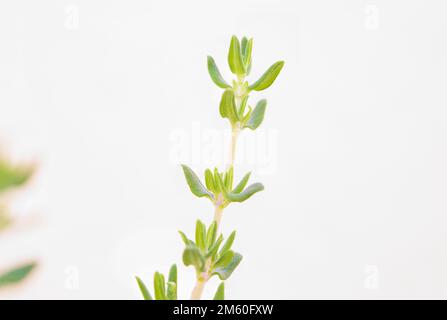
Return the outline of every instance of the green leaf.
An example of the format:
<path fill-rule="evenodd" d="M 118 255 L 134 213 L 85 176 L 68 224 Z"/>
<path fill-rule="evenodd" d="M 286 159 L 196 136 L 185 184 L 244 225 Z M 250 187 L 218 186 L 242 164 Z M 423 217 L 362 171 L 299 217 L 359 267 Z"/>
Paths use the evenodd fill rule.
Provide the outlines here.
<path fill-rule="evenodd" d="M 182 239 L 186 246 L 187 245 L 191 245 L 189 244 L 194 243 L 189 239 L 188 239 L 186 235 L 181 231 L 178 231 Z"/>
<path fill-rule="evenodd" d="M 213 222 L 208 229 L 206 236 L 206 249 L 209 249 L 214 243 L 216 239 L 217 235 L 217 223 L 218 222 L 214 221 Z"/>
<path fill-rule="evenodd" d="M 284 65 L 284 61 L 278 61 L 269 68 L 256 82 L 249 86 L 249 89 L 252 90 L 260 91 L 270 87 L 275 80 L 279 74 Z"/>
<path fill-rule="evenodd" d="M 166 300 L 166 296 L 165 281 L 163 274 L 159 273 L 160 272 L 155 272 L 154 277 L 154 283 L 155 299 L 158 300 Z"/>
<path fill-rule="evenodd" d="M 205 245 L 206 229 L 205 225 L 199 220 L 197 220 L 196 224 L 196 228 L 195 239 L 197 247 L 203 251 L 205 250 Z"/>
<path fill-rule="evenodd" d="M 252 109 L 249 105 L 248 107 L 249 109 L 247 113 L 245 113 L 247 114 L 243 116 L 241 122 L 245 124 L 246 123 L 247 123 L 251 116 L 252 110 Z"/>
<path fill-rule="evenodd" d="M 0 288 L 4 286 L 7 286 L 16 284 L 26 278 L 37 265 L 36 263 L 30 263 L 16 268 L 7 272 L 2 275 L 0 275 Z"/>
<path fill-rule="evenodd" d="M 253 39 L 248 40 L 246 39 L 248 38 L 244 37 L 241 42 L 241 50 L 243 58 L 244 66 L 245 66 L 246 74 L 249 74 L 251 67 L 251 57 L 252 53 Z"/>
<path fill-rule="evenodd" d="M 177 284 L 177 275 L 178 273 L 176 264 L 173 264 L 170 269 L 168 278 L 168 282 L 172 282 L 176 284 Z"/>
<path fill-rule="evenodd" d="M 211 56 L 208 56 L 207 61 L 208 71 L 213 82 L 219 87 L 224 89 L 226 88 L 230 88 L 230 86 L 223 78 L 214 60 Z"/>
<path fill-rule="evenodd" d="M 223 267 L 227 266 L 232 260 L 235 254 L 235 252 L 231 250 L 229 250 L 224 253 L 225 254 L 220 255 L 220 256 L 213 266 L 214 268 Z"/>
<path fill-rule="evenodd" d="M 241 50 L 242 55 L 245 61 L 245 55 L 247 47 L 248 41 L 248 39 L 244 36 L 241 40 L 240 42 Z"/>
<path fill-rule="evenodd" d="M 242 202 L 246 200 L 252 196 L 254 194 L 260 191 L 264 190 L 264 186 L 260 183 L 255 183 L 246 188 L 245 190 L 240 193 L 237 194 L 233 193 L 226 193 L 225 196 L 226 199 L 232 202 Z"/>
<path fill-rule="evenodd" d="M 215 168 L 214 171 L 214 184 L 216 188 L 216 193 L 218 193 L 222 191 L 222 187 L 220 181 L 220 175 L 217 168 Z"/>
<path fill-rule="evenodd" d="M 205 172 L 205 181 L 207 189 L 213 192 L 216 192 L 216 189 L 214 185 L 213 174 L 211 170 L 210 169 L 206 169 Z"/>
<path fill-rule="evenodd" d="M 214 198 L 213 194 L 208 191 L 202 183 L 198 177 L 193 171 L 192 169 L 185 165 L 182 165 L 183 171 L 189 187 L 192 193 L 198 197 L 206 197 L 212 200 Z"/>
<path fill-rule="evenodd" d="M 247 122 L 245 123 L 244 128 L 249 128 L 252 130 L 254 130 L 258 128 L 262 122 L 264 118 L 265 109 L 266 109 L 267 102 L 264 98 L 257 103 L 257 104 L 255 108 L 252 112 Z"/>
<path fill-rule="evenodd" d="M 239 254 L 232 251 L 227 251 L 223 257 L 219 259 L 214 266 L 213 270 L 212 275 L 218 275 L 218 276 L 221 280 L 225 280 L 229 278 L 233 272 L 242 260 L 242 255 Z"/>
<path fill-rule="evenodd" d="M 229 170 L 225 173 L 224 183 L 227 190 L 231 190 L 232 189 L 233 181 L 234 170 L 232 165 Z"/>
<path fill-rule="evenodd" d="M 224 282 L 221 282 L 217 289 L 216 293 L 213 299 L 214 300 L 225 300 L 225 296 L 224 291 L 225 293 L 225 287 Z"/>
<path fill-rule="evenodd" d="M 167 300 L 177 300 L 177 284 L 173 282 L 168 282 L 167 285 Z"/>
<path fill-rule="evenodd" d="M 187 266 L 194 266 L 198 274 L 201 270 L 202 272 L 205 264 L 205 260 L 202 254 L 196 246 L 190 245 L 185 248 L 185 249 L 183 253 L 183 261 L 186 267 Z"/>
<path fill-rule="evenodd" d="M 244 117 L 245 108 L 246 108 L 249 97 L 247 94 L 242 100 L 241 103 L 240 108 L 238 114 L 238 119 L 243 119 Z"/>
<path fill-rule="evenodd" d="M 149 291 L 143 281 L 137 276 L 135 277 L 138 284 L 140 290 L 143 296 L 144 300 L 153 300 L 152 296 L 151 296 Z"/>
<path fill-rule="evenodd" d="M 236 235 L 236 231 L 233 231 L 228 238 L 222 247 L 222 248 L 219 253 L 220 256 L 222 256 L 228 252 L 231 248 L 234 241 Z"/>
<path fill-rule="evenodd" d="M 232 90 L 228 89 L 223 92 L 219 108 L 220 114 L 223 118 L 227 118 L 229 119 L 231 123 L 236 123 L 239 119 L 234 98 L 234 94 Z"/>
<path fill-rule="evenodd" d="M 224 236 L 220 235 L 216 242 L 209 248 L 207 255 L 206 253 L 206 258 L 214 257 L 216 254 L 220 246 L 223 241 L 223 237 Z"/>
<path fill-rule="evenodd" d="M 248 182 L 249 178 L 250 178 L 251 172 L 248 172 L 241 180 L 238 184 L 233 190 L 232 193 L 237 193 L 235 194 L 242 192 Z"/>
<path fill-rule="evenodd" d="M 236 36 L 232 36 L 228 57 L 228 61 L 230 68 L 231 72 L 239 76 L 241 76 L 245 74 L 245 69 L 239 41 L 237 37 Z"/>
<path fill-rule="evenodd" d="M 224 191 L 222 192 L 226 193 L 226 190 L 224 182 L 220 173 L 219 174 L 216 168 L 214 173 L 215 181 L 216 183 L 217 181 L 217 185 L 220 191 Z"/>
<path fill-rule="evenodd" d="M 31 176 L 33 171 L 32 168 L 27 168 L 23 167 L 21 168 L 17 167 L 13 167 L 9 165 L 5 162 L 0 160 L 0 193 L 12 188 L 21 186 L 27 182 Z"/>

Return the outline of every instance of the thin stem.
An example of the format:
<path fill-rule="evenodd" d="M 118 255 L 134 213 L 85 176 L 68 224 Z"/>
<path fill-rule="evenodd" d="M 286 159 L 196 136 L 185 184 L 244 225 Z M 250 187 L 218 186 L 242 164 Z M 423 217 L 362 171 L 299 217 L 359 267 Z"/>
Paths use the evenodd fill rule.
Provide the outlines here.
<path fill-rule="evenodd" d="M 202 280 L 197 280 L 196 284 L 192 292 L 191 296 L 191 300 L 200 300 L 206 283 L 206 281 Z"/>
<path fill-rule="evenodd" d="M 236 127 L 237 128 L 233 128 L 232 133 L 232 137 L 231 141 L 230 152 L 229 161 L 227 165 L 227 170 L 228 170 L 233 166 L 234 166 L 236 151 L 237 141 L 240 131 L 240 129 Z"/>
<path fill-rule="evenodd" d="M 191 294 L 191 300 L 200 300 L 204 289 L 209 277 L 211 262 L 211 257 L 207 259 L 205 267 L 205 271 L 200 274 L 197 279 L 196 284 Z M 241 130 L 238 122 L 235 127 L 232 128 L 232 136 L 230 150 L 229 161 L 227 165 L 227 170 L 234 166 L 236 151 L 237 140 Z M 222 219 L 223 209 L 220 202 L 215 205 L 214 221 L 215 221 L 217 225 L 217 231 L 219 228 Z M 239 110 L 241 99 L 236 99 L 237 110 Z M 242 83 L 243 79 L 238 80 Z"/>
<path fill-rule="evenodd" d="M 220 206 L 216 206 L 215 208 L 214 221 L 216 222 L 217 226 L 218 229 L 221 221 L 223 210 L 224 209 Z"/>

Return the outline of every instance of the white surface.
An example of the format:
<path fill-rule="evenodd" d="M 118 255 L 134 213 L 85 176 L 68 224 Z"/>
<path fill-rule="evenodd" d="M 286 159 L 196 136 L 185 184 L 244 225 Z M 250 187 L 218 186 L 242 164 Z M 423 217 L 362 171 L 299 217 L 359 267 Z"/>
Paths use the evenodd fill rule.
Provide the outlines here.
<path fill-rule="evenodd" d="M 206 70 L 206 54 L 212 54 L 227 79 L 230 75 L 225 58 L 231 34 L 254 36 L 252 81 L 272 63 L 283 58 L 287 64 L 274 86 L 264 92 L 253 94 L 252 102 L 265 96 L 269 102 L 265 121 L 258 133 L 244 132 L 244 139 L 258 139 L 258 147 L 250 152 L 241 144 L 238 154 L 252 154 L 252 160 L 239 161 L 238 176 L 253 168 L 252 179 L 264 182 L 266 190 L 243 204 L 230 206 L 223 217 L 223 231 L 239 230 L 234 247 L 245 256 L 242 264 L 227 284 L 229 298 L 445 298 L 447 294 L 446 208 L 447 174 L 446 128 L 447 104 L 447 26 L 445 1 L 191 1 L 103 1 L 5 1 L 0 4 L 0 135 L 4 148 L 17 160 L 38 160 L 41 169 L 32 184 L 15 203 L 16 212 L 39 223 L 25 224 L 0 238 L 0 269 L 32 256 L 41 262 L 38 272 L 20 289 L 0 293 L 0 298 L 115 298 L 131 299 L 140 297 L 132 276 L 138 274 L 151 283 L 154 270 L 166 272 L 172 262 L 180 263 L 182 244 L 176 232 L 179 228 L 191 233 L 197 218 L 211 221 L 212 207 L 206 200 L 194 198 L 187 189 L 177 161 L 184 161 L 201 173 L 211 160 L 209 139 L 216 142 L 212 153 L 224 150 L 224 130 L 228 125 L 218 115 L 219 89 L 212 84 Z M 194 282 L 192 270 L 180 267 L 180 296 L 187 298 Z M 216 286 L 215 280 L 205 295 L 210 298 Z M 197 127 L 204 140 L 198 143 Z"/>

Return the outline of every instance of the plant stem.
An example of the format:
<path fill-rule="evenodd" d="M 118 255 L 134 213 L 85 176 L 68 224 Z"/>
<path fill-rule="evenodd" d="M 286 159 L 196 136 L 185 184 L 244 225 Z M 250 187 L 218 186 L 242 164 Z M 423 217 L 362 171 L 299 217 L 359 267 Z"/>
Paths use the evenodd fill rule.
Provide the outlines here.
<path fill-rule="evenodd" d="M 203 272 L 204 276 L 202 278 L 202 276 L 197 279 L 196 284 L 192 292 L 191 296 L 191 300 L 200 300 L 205 286 L 208 280 L 210 266 L 211 264 L 211 258 L 209 258 L 206 262 L 205 271 Z M 217 231 L 219 227 L 220 223 L 222 217 L 223 209 L 221 206 L 217 205 L 215 207 L 214 221 L 216 221 L 217 225 Z"/>
<path fill-rule="evenodd" d="M 221 221 L 223 210 L 224 209 L 220 206 L 216 206 L 215 208 L 214 221 L 216 221 L 217 227 L 218 230 Z"/>
<path fill-rule="evenodd" d="M 237 128 L 233 128 L 232 133 L 232 137 L 231 141 L 230 152 L 229 161 L 227 165 L 227 170 L 229 170 L 233 165 L 234 167 L 235 157 L 236 151 L 237 141 L 240 131 L 240 129 L 236 127 Z"/>
<path fill-rule="evenodd" d="M 206 281 L 202 280 L 197 280 L 196 284 L 192 292 L 191 296 L 191 300 L 200 300 L 203 292 Z"/>
<path fill-rule="evenodd" d="M 200 300 L 204 289 L 206 284 L 208 280 L 211 262 L 211 257 L 206 262 L 205 270 L 202 275 L 197 278 L 196 284 L 191 294 L 191 300 Z M 229 161 L 227 165 L 227 170 L 234 166 L 236 151 L 237 140 L 241 130 L 239 124 L 232 128 L 232 137 L 231 141 Z M 215 207 L 214 220 L 218 226 L 216 232 L 219 228 L 222 219 L 223 209 L 219 202 Z M 239 110 L 241 99 L 236 99 L 237 109 Z"/>

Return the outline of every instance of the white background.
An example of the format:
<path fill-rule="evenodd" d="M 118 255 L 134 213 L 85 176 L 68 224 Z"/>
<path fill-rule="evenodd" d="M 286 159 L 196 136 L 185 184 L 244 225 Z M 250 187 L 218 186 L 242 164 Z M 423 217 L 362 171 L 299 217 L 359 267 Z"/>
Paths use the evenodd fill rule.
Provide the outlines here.
<path fill-rule="evenodd" d="M 254 36 L 252 82 L 275 60 L 287 61 L 276 83 L 270 89 L 252 95 L 252 104 L 261 98 L 269 99 L 266 118 L 258 132 L 243 132 L 243 139 L 258 139 L 261 152 L 267 150 L 267 157 L 255 156 L 255 162 L 238 160 L 237 177 L 252 169 L 252 180 L 262 181 L 267 189 L 241 205 L 230 205 L 223 215 L 223 233 L 238 229 L 235 247 L 245 258 L 227 284 L 227 297 L 235 299 L 352 298 L 447 298 L 447 274 L 446 225 L 447 157 L 446 144 L 447 26 L 445 1 L 328 1 L 208 1 L 3 1 L 0 5 L 0 137 L 3 152 L 16 161 L 38 163 L 39 171 L 27 189 L 16 197 L 12 209 L 17 219 L 16 227 L 0 237 L 0 270 L 31 258 L 39 259 L 39 269 L 23 286 L 0 293 L 0 298 L 113 299 L 140 299 L 133 277 L 137 274 L 150 283 L 155 270 L 166 272 L 173 262 L 181 264 L 182 243 L 176 231 L 192 232 L 196 218 L 209 222 L 212 218 L 211 204 L 190 194 L 178 163 L 182 160 L 201 173 L 208 165 L 192 142 L 204 147 L 208 143 L 194 133 L 199 125 L 201 134 L 216 133 L 222 136 L 211 144 L 218 150 L 225 150 L 223 131 L 229 126 L 217 113 L 221 90 L 210 81 L 206 68 L 206 55 L 212 54 L 225 77 L 230 79 L 226 56 L 231 34 Z M 180 266 L 180 297 L 188 298 L 194 282 L 194 271 Z M 183 158 L 174 156 L 180 143 L 172 139 L 183 132 Z M 211 281 L 204 297 L 211 298 L 218 281 Z M 245 153 L 242 143 L 237 154 Z"/>

